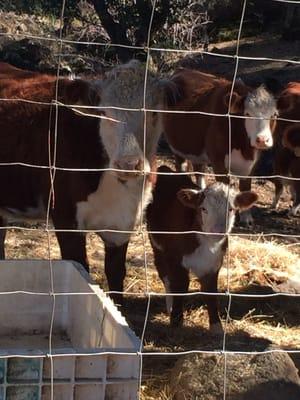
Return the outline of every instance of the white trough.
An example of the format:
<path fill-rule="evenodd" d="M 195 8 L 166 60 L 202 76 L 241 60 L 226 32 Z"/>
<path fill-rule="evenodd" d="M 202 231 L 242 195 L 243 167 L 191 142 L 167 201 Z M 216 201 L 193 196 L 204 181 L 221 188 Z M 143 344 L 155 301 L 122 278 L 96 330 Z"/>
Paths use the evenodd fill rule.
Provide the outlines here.
<path fill-rule="evenodd" d="M 52 261 L 52 277 L 49 261 L 24 261 L 0 261 L 0 400 L 51 400 L 51 386 L 54 400 L 136 400 L 137 396 L 140 358 L 137 353 L 140 348 L 140 341 L 129 328 L 125 320 L 112 302 L 97 285 L 92 284 L 87 273 L 80 265 L 67 261 Z"/>

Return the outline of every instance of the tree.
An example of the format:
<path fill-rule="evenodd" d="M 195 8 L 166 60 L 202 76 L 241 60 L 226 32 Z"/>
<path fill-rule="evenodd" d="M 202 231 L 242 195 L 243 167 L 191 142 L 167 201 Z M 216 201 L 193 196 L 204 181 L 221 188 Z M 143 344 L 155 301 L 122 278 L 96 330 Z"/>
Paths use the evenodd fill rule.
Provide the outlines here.
<path fill-rule="evenodd" d="M 127 46 L 137 46 L 142 47 L 147 44 L 148 32 L 151 19 L 152 9 L 152 0 L 146 0 L 124 1 L 116 0 L 90 0 L 94 7 L 104 28 L 110 37 L 113 44 L 117 44 Z M 152 33 L 160 30 L 166 22 L 170 9 L 170 0 L 160 0 L 155 8 L 155 16 L 151 28 Z M 133 50 L 129 48 L 121 47 L 117 47 L 116 51 L 119 58 L 123 63 L 132 58 Z"/>

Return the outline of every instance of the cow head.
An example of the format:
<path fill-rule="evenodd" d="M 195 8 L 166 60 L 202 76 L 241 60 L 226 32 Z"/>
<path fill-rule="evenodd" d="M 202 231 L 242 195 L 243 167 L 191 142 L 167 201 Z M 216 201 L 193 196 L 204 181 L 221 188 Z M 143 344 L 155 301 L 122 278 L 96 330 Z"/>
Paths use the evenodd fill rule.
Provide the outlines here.
<path fill-rule="evenodd" d="M 278 115 L 278 110 L 277 110 L 275 97 L 262 85 L 244 95 L 240 95 L 239 91 L 234 91 L 231 98 L 230 111 L 231 113 L 243 115 L 245 116 L 244 122 L 246 131 L 252 147 L 259 149 L 266 149 L 273 146 L 273 132 L 275 128 L 276 119 Z M 226 94 L 226 102 L 229 103 L 230 94 Z"/>
<path fill-rule="evenodd" d="M 184 206 L 196 209 L 196 225 L 201 226 L 201 231 L 211 233 L 223 233 L 230 232 L 234 224 L 235 218 L 235 214 L 237 210 L 245 210 L 251 207 L 257 200 L 257 195 L 253 192 L 244 192 L 238 193 L 232 188 L 222 183 L 214 183 L 203 190 L 191 189 L 181 189 L 177 194 L 178 198 Z"/>
<path fill-rule="evenodd" d="M 280 116 L 284 116 L 288 117 L 290 113 L 293 113 L 300 105 L 300 83 L 298 82 L 290 82 L 287 86 L 281 93 L 278 99 L 277 104 L 280 115 Z"/>
<path fill-rule="evenodd" d="M 101 120 L 100 127 L 100 136 L 110 160 L 109 167 L 113 169 L 120 179 L 125 180 L 141 175 L 143 171 L 147 173 L 150 172 L 152 158 L 154 157 L 158 139 L 162 131 L 161 114 L 156 111 L 162 109 L 164 105 L 164 83 L 153 76 L 149 73 L 145 82 L 145 66 L 135 60 L 128 63 L 114 68 L 107 76 L 102 85 L 101 92 L 101 96 L 100 109 L 105 118 Z M 143 112 L 144 104 L 147 109 L 152 109 L 152 111 Z"/>

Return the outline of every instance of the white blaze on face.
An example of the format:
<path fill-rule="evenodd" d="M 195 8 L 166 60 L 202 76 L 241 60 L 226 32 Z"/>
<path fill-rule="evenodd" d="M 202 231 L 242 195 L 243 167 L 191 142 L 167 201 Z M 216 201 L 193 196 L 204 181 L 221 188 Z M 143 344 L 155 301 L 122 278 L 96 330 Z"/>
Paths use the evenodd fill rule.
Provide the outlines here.
<path fill-rule="evenodd" d="M 273 146 L 273 138 L 271 128 L 271 120 L 277 117 L 278 111 L 277 111 L 275 98 L 262 86 L 247 95 L 244 104 L 244 115 L 250 117 L 245 119 L 245 127 L 252 147 L 259 149 L 265 149 Z"/>
<path fill-rule="evenodd" d="M 217 183 L 205 189 L 205 196 L 203 201 L 200 206 L 201 217 L 202 221 L 202 228 L 204 232 L 215 233 L 223 233 L 230 232 L 234 224 L 235 218 L 235 211 L 233 205 L 234 198 L 236 193 L 226 185 L 221 183 Z"/>
<path fill-rule="evenodd" d="M 146 98 L 144 99 L 145 69 L 143 65 L 135 61 L 114 68 L 103 82 L 102 86 L 100 107 L 103 107 L 102 111 L 109 119 L 102 119 L 100 123 L 100 134 L 101 138 L 110 160 L 109 167 L 134 172 L 145 170 L 149 173 L 150 169 L 149 161 L 155 153 L 159 136 L 162 132 L 161 119 L 161 113 L 149 112 L 145 113 L 143 110 L 145 99 L 146 107 L 150 109 L 158 109 L 162 107 L 163 96 L 163 92 L 157 83 L 160 82 L 149 73 L 146 88 Z"/>

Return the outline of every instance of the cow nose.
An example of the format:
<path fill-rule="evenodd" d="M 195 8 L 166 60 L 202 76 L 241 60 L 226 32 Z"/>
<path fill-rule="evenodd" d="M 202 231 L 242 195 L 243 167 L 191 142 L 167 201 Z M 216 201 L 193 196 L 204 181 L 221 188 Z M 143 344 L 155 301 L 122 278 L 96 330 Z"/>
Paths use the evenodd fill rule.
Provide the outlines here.
<path fill-rule="evenodd" d="M 269 147 L 269 145 L 270 139 L 268 137 L 262 136 L 258 136 L 256 139 L 256 144 L 260 147 Z"/>

